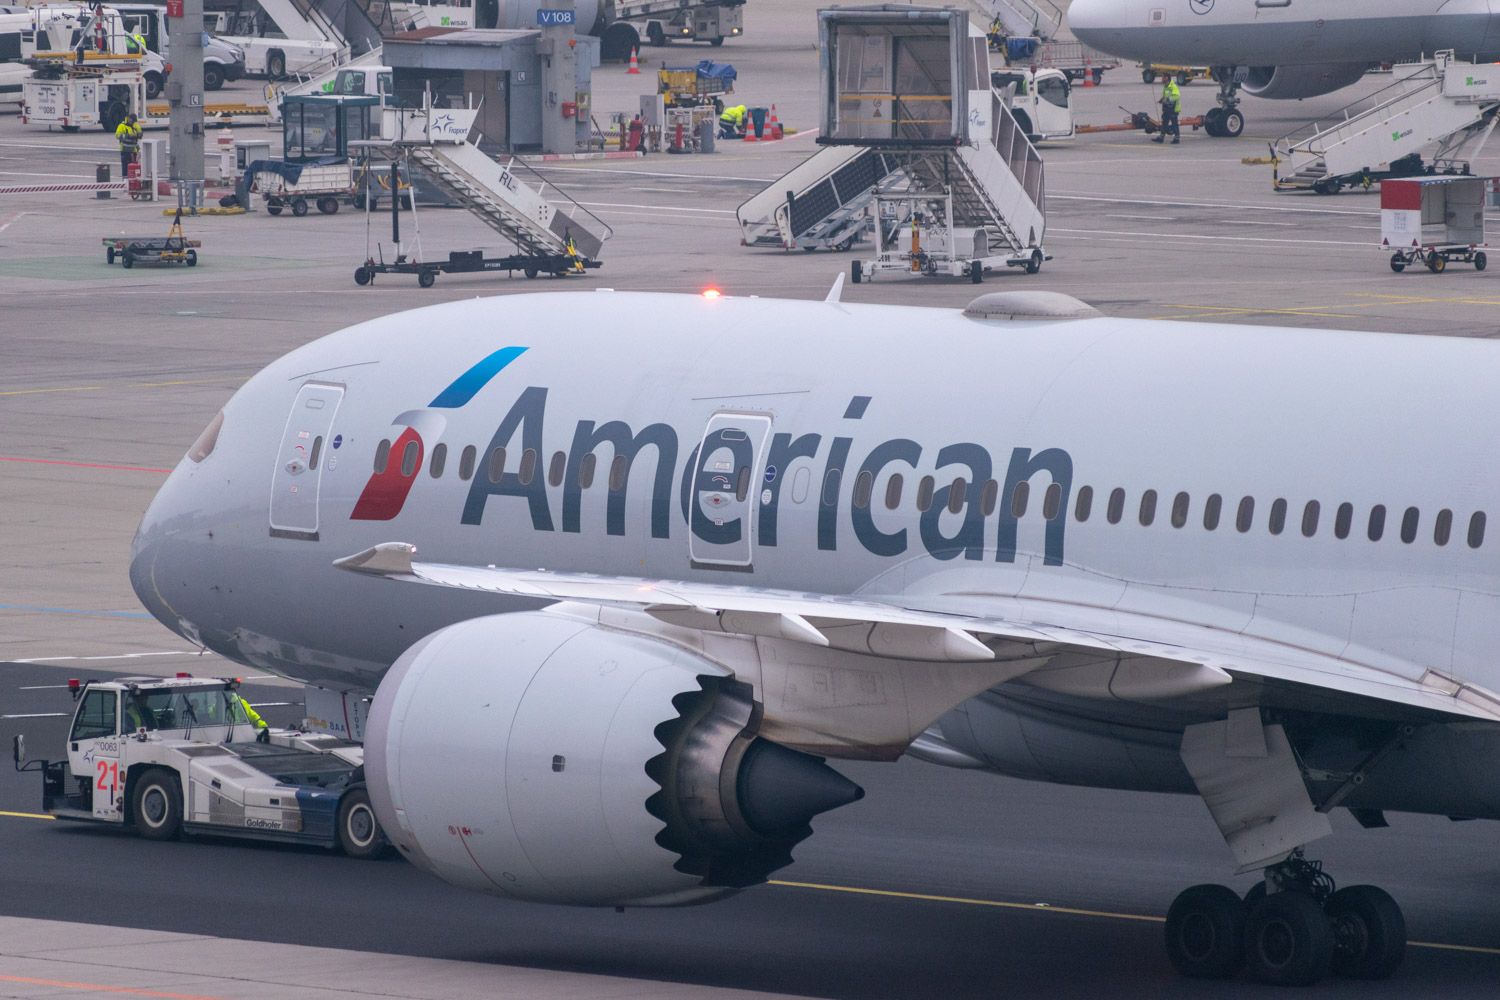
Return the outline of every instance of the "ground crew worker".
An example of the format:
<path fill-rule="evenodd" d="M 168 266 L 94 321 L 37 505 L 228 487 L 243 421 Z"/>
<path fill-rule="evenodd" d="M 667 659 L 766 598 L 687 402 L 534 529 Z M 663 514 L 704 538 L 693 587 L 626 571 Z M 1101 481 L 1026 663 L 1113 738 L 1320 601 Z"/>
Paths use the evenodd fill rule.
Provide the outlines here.
<path fill-rule="evenodd" d="M 137 120 L 137 116 L 131 112 L 117 127 L 115 133 L 119 145 L 122 177 L 128 177 L 130 165 L 136 162 L 137 155 L 142 134 L 142 129 Z"/>
<path fill-rule="evenodd" d="M 126 41 L 127 53 L 131 54 L 144 55 L 147 51 L 147 46 L 146 39 L 139 32 L 133 32 L 127 36 Z"/>
<path fill-rule="evenodd" d="M 737 138 L 742 138 L 745 133 L 745 125 L 748 115 L 748 109 L 744 104 L 726 108 L 720 116 L 720 138 L 732 139 Z"/>
<path fill-rule="evenodd" d="M 1181 106 L 1179 86 L 1172 75 L 1166 76 L 1160 101 L 1161 107 L 1161 128 L 1159 133 L 1152 141 L 1158 143 L 1163 142 L 1169 129 L 1172 133 L 1172 144 L 1178 144 L 1180 140 L 1180 131 L 1179 118 Z"/>
<path fill-rule="evenodd" d="M 253 708 L 248 701 L 241 696 L 239 699 L 240 704 L 246 715 L 250 723 L 258 730 L 264 730 L 269 728 L 267 723 Z"/>

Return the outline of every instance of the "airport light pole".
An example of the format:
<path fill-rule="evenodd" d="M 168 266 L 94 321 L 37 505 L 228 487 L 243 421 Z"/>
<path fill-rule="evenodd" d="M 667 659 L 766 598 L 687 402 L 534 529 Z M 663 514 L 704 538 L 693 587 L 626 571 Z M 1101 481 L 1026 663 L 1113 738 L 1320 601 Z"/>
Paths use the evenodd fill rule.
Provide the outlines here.
<path fill-rule="evenodd" d="M 188 187 L 197 193 L 191 203 L 196 209 L 205 176 L 203 141 L 204 137 L 203 33 L 205 29 L 203 0 L 167 0 L 171 73 L 166 89 L 170 110 L 169 149 L 169 177 L 178 184 L 179 204 L 183 204 L 183 190 Z"/>

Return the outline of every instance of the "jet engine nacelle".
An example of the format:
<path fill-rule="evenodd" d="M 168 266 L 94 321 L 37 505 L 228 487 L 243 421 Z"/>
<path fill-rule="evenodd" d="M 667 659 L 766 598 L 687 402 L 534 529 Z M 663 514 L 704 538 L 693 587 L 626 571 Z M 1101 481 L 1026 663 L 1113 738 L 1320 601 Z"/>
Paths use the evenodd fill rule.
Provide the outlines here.
<path fill-rule="evenodd" d="M 540 611 L 473 619 L 441 630 L 416 643 L 389 670 L 377 692 L 366 729 L 365 767 L 372 800 L 385 833 L 410 861 L 453 884 L 515 899 L 580 905 L 675 905 L 704 901 L 761 881 L 791 861 L 790 849 L 811 833 L 811 816 L 860 797 L 863 791 L 816 758 L 755 736 L 760 714 L 747 685 L 734 681 L 719 664 L 655 639 Z"/>
<path fill-rule="evenodd" d="M 1361 78 L 1370 66 L 1366 63 L 1299 65 L 1290 66 L 1250 67 L 1242 86 L 1245 92 L 1264 99 L 1299 99 L 1327 94 L 1352 84 Z"/>

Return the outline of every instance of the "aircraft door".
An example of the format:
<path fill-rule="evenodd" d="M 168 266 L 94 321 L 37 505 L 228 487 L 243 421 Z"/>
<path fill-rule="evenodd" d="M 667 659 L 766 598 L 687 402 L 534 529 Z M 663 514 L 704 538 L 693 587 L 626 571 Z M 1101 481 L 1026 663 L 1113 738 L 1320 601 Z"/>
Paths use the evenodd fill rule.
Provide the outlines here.
<path fill-rule="evenodd" d="M 283 433 L 273 477 L 269 516 L 270 534 L 275 537 L 317 540 L 319 526 L 318 507 L 320 482 L 330 445 L 330 432 L 344 392 L 344 385 L 310 381 L 303 384 L 295 400 Z"/>
<path fill-rule="evenodd" d="M 748 571 L 752 568 L 755 500 L 762 477 L 772 422 L 768 415 L 737 412 L 721 412 L 711 415 L 698 451 L 689 502 L 690 512 L 689 552 L 694 567 Z"/>

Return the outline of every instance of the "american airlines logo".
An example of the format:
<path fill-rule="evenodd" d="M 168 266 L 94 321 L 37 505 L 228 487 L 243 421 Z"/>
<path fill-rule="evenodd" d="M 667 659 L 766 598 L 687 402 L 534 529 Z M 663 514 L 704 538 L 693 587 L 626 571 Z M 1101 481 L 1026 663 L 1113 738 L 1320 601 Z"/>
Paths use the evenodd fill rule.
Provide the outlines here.
<path fill-rule="evenodd" d="M 639 505 L 651 538 L 669 539 L 676 520 L 694 537 L 710 544 L 735 544 L 746 537 L 754 517 L 756 545 L 777 547 L 780 510 L 790 467 L 799 460 L 811 467 L 816 516 L 812 527 L 819 551 L 835 551 L 850 541 L 874 555 L 893 558 L 918 547 L 937 558 L 1016 560 L 1019 516 L 1011 500 L 1039 477 L 1046 484 L 1044 564 L 1062 565 L 1069 499 L 1073 491 L 1074 467 L 1070 453 L 1060 448 L 1005 447 L 997 452 L 979 442 L 951 442 L 932 449 L 910 438 L 856 436 L 872 397 L 852 397 L 837 428 L 801 427 L 771 434 L 759 454 L 742 432 L 717 431 L 700 441 L 682 442 L 672 425 L 655 421 L 637 429 L 621 419 L 579 420 L 571 429 L 560 477 L 503 469 L 504 453 L 540 456 L 558 433 L 547 429 L 549 388 L 532 385 L 517 394 L 479 458 L 460 516 L 460 524 L 478 526 L 500 506 L 509 525 L 526 516 L 535 532 L 581 533 L 584 519 L 584 494 L 601 448 L 613 455 L 604 512 L 607 535 L 626 536 L 630 483 L 649 492 L 649 502 Z M 370 478 L 351 516 L 355 520 L 390 520 L 399 514 L 423 467 L 423 457 L 447 425 L 439 412 L 464 405 L 527 348 L 497 350 L 456 380 L 423 410 L 408 411 L 393 421 L 401 430 L 384 466 Z M 894 480 L 919 477 L 916 523 L 877 523 L 873 489 L 878 481 L 899 492 Z M 764 484 L 753 500 L 743 479 L 753 467 L 764 468 Z"/>

